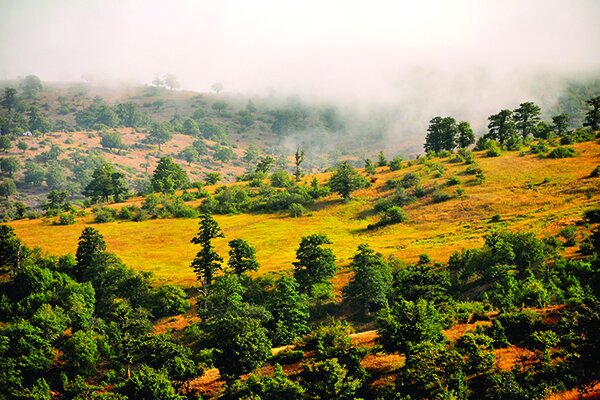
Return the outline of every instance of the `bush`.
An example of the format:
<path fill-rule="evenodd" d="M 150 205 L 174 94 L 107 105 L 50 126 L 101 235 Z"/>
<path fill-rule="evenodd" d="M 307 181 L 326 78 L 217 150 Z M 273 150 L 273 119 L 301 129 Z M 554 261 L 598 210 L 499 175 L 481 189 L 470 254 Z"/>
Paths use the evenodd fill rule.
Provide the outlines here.
<path fill-rule="evenodd" d="M 560 236 L 565 239 L 565 246 L 570 247 L 577 245 L 577 228 L 574 226 L 570 226 L 563 228 L 560 232 Z"/>
<path fill-rule="evenodd" d="M 432 196 L 432 200 L 434 203 L 438 203 L 446 201 L 451 199 L 452 197 L 451 195 L 442 191 L 438 189 L 437 189 L 433 192 Z"/>
<path fill-rule="evenodd" d="M 597 209 L 591 209 L 584 212 L 584 219 L 589 222 L 592 223 L 600 223 L 600 208 L 595 208 Z"/>
<path fill-rule="evenodd" d="M 389 166 L 391 171 L 394 171 L 402 169 L 402 159 L 400 156 L 396 156 L 389 162 Z"/>
<path fill-rule="evenodd" d="M 92 211 L 94 215 L 94 222 L 99 223 L 103 223 L 110 222 L 114 221 L 117 214 L 117 210 L 111 208 L 105 207 L 99 206 L 101 207 L 93 207 Z"/>
<path fill-rule="evenodd" d="M 599 177 L 600 175 L 600 165 L 597 165 L 592 171 L 590 174 L 590 177 Z"/>
<path fill-rule="evenodd" d="M 166 285 L 160 286 L 152 290 L 149 307 L 153 314 L 157 318 L 172 315 L 182 314 L 183 313 L 190 309 L 191 305 L 184 291 L 178 286 L 166 284 Z"/>
<path fill-rule="evenodd" d="M 472 164 L 467 167 L 464 172 L 465 175 L 475 175 L 481 172 L 482 172 L 482 170 L 478 165 L 474 164 Z"/>
<path fill-rule="evenodd" d="M 404 175 L 401 181 L 401 183 L 402 187 L 406 189 L 409 188 L 418 186 L 420 182 L 420 178 L 414 173 L 409 173 L 405 175 Z"/>
<path fill-rule="evenodd" d="M 288 209 L 289 215 L 290 217 L 294 217 L 294 218 L 298 217 L 302 217 L 306 212 L 307 211 L 305 207 L 301 204 L 297 203 L 294 203 L 290 204 Z"/>
<path fill-rule="evenodd" d="M 565 158 L 574 157 L 578 154 L 576 152 L 573 148 L 565 147 L 558 147 L 554 149 L 547 155 L 548 158 L 557 159 Z"/>
<path fill-rule="evenodd" d="M 489 141 L 486 145 L 486 156 L 491 157 L 497 157 L 502 155 L 502 153 L 501 149 L 499 145 L 496 141 Z"/>
<path fill-rule="evenodd" d="M 58 218 L 57 225 L 69 225 L 73 224 L 77 221 L 76 220 L 74 215 L 70 213 L 61 213 Z"/>
<path fill-rule="evenodd" d="M 449 186 L 458 185 L 462 183 L 458 177 L 454 176 L 453 176 L 448 179 L 447 184 Z"/>

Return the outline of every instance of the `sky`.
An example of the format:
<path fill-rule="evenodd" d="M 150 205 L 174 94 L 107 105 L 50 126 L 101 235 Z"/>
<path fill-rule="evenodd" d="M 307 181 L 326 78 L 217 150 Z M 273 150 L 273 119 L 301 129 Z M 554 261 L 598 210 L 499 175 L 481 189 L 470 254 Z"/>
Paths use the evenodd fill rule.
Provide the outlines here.
<path fill-rule="evenodd" d="M 150 83 L 155 75 L 175 74 L 184 89 L 208 91 L 213 83 L 219 82 L 231 93 L 256 94 L 275 93 L 285 95 L 295 93 L 309 97 L 359 103 L 390 104 L 403 108 L 415 104 L 428 105 L 427 110 L 415 109 L 415 113 L 450 112 L 480 107 L 483 102 L 490 107 L 546 96 L 558 78 L 586 76 L 600 72 L 600 0 L 499 0 L 447 1 L 267 0 L 0 0 L 0 79 L 12 79 L 29 74 L 37 74 L 42 80 L 55 81 L 99 80 Z"/>

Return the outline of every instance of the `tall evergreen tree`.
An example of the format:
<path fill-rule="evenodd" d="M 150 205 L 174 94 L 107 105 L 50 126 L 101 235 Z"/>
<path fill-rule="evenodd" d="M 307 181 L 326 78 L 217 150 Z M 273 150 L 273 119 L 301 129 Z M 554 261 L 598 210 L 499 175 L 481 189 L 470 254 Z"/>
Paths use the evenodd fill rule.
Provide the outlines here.
<path fill-rule="evenodd" d="M 492 115 L 488 118 L 490 122 L 489 122 L 488 126 L 489 131 L 485 138 L 496 140 L 503 145 L 517 132 L 515 123 L 512 115 L 512 111 L 505 109 L 499 112 L 498 114 Z"/>
<path fill-rule="evenodd" d="M 208 214 L 203 214 L 200 218 L 200 227 L 197 235 L 191 239 L 191 243 L 202 246 L 200 250 L 192 262 L 191 266 L 196 274 L 197 280 L 201 283 L 203 295 L 206 295 L 206 290 L 211 284 L 215 272 L 222 268 L 221 264 L 223 260 L 214 249 L 212 243 L 212 239 L 219 238 L 224 236 L 217 222 Z"/>
<path fill-rule="evenodd" d="M 78 246 L 76 252 L 76 259 L 75 274 L 79 280 L 87 280 L 91 279 L 93 273 L 93 269 L 105 255 L 106 247 L 106 243 L 103 236 L 96 229 L 89 227 L 85 227 L 79 239 Z"/>
<path fill-rule="evenodd" d="M 453 150 L 456 146 L 457 140 L 459 133 L 455 118 L 449 117 L 443 117 L 435 116 L 430 122 L 424 148 L 428 152 L 437 152 L 443 150 Z"/>
<path fill-rule="evenodd" d="M 567 132 L 568 127 L 569 123 L 569 118 L 568 114 L 563 113 L 552 117 L 552 127 L 554 131 L 558 136 L 562 136 L 566 134 Z"/>
<path fill-rule="evenodd" d="M 270 331 L 272 339 L 273 345 L 283 345 L 291 343 L 294 340 L 309 332 L 308 321 L 310 316 L 305 297 L 298 292 L 298 285 L 292 277 L 282 276 L 277 282 L 272 296 L 269 302 L 269 310 L 274 318 L 270 322 L 271 327 Z"/>
<path fill-rule="evenodd" d="M 471 145 L 475 143 L 475 137 L 472 129 L 469 123 L 470 122 L 462 121 L 457 125 L 458 133 L 457 143 L 460 148 L 466 148 Z"/>
<path fill-rule="evenodd" d="M 532 102 L 526 102 L 521 104 L 518 108 L 514 110 L 514 119 L 516 126 L 516 128 L 520 130 L 523 138 L 526 138 L 529 134 L 534 132 L 535 128 L 540 120 L 540 115 L 541 111 L 540 107 L 536 105 Z"/>
<path fill-rule="evenodd" d="M 186 173 L 181 166 L 174 162 L 171 157 L 161 157 L 151 179 L 151 184 L 154 191 L 165 193 L 172 193 L 176 190 L 184 188 L 189 183 L 189 179 Z"/>
<path fill-rule="evenodd" d="M 297 261 L 293 263 L 295 268 L 294 272 L 294 276 L 300 287 L 301 292 L 305 293 L 312 294 L 314 285 L 322 283 L 327 283 L 329 279 L 333 277 L 337 269 L 335 262 L 335 256 L 331 249 L 321 247 L 326 244 L 331 244 L 331 241 L 325 235 L 319 234 L 314 234 L 302 238 L 299 247 L 296 252 Z"/>
<path fill-rule="evenodd" d="M 228 266 L 238 275 L 241 275 L 249 271 L 257 271 L 259 266 L 255 256 L 256 250 L 245 241 L 245 240 L 238 238 L 229 242 L 229 248 L 230 246 Z"/>
<path fill-rule="evenodd" d="M 589 127 L 594 131 L 600 130 L 600 96 L 596 96 L 586 101 L 586 102 L 591 108 L 586 112 L 585 119 L 583 125 L 585 127 Z"/>
<path fill-rule="evenodd" d="M 352 192 L 365 187 L 369 186 L 369 182 L 361 175 L 346 161 L 340 163 L 331 177 L 328 184 L 331 189 L 342 197 L 347 202 L 351 197 Z"/>

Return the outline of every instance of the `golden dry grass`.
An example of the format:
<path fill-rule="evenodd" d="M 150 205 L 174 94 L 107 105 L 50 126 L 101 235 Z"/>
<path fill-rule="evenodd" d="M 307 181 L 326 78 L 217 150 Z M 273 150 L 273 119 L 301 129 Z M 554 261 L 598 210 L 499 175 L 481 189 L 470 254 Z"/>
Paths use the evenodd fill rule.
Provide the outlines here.
<path fill-rule="evenodd" d="M 257 258 L 261 265 L 260 273 L 290 270 L 295 257 L 295 251 L 302 236 L 314 233 L 325 233 L 331 240 L 340 266 L 346 266 L 359 243 L 369 243 L 372 248 L 386 256 L 392 255 L 410 262 L 415 261 L 420 254 L 427 253 L 436 261 L 446 262 L 451 253 L 464 247 L 480 247 L 483 235 L 493 228 L 504 228 L 514 230 L 532 230 L 541 236 L 557 234 L 560 229 L 579 220 L 583 211 L 599 203 L 600 193 L 598 178 L 588 178 L 590 171 L 600 163 L 600 146 L 596 143 L 583 143 L 572 146 L 580 153 L 576 158 L 559 160 L 541 159 L 533 155 L 520 156 L 516 151 L 497 158 L 487 158 L 478 153 L 477 161 L 486 174 L 486 181 L 481 185 L 472 184 L 472 176 L 460 175 L 466 165 L 448 163 L 447 159 L 439 160 L 446 168 L 445 176 L 437 178 L 421 163 L 393 172 L 380 168 L 375 186 L 355 193 L 355 200 L 345 204 L 334 195 L 319 202 L 310 216 L 291 218 L 284 214 L 250 214 L 215 216 L 227 238 L 214 240 L 217 251 L 226 258 L 228 240 L 242 237 L 257 249 Z M 90 224 L 104 235 L 110 251 L 116 253 L 128 265 L 136 269 L 153 272 L 159 281 L 191 285 L 195 279 L 189 265 L 198 249 L 189 241 L 197 232 L 197 219 L 163 219 L 140 222 L 119 222 L 92 224 L 89 215 L 68 226 L 53 226 L 41 219 L 10 222 L 17 234 L 30 246 L 40 246 L 51 254 L 74 253 L 81 230 Z M 373 231 L 366 230 L 367 225 L 379 219 L 371 211 L 375 200 L 391 192 L 385 190 L 384 183 L 391 178 L 399 178 L 408 172 L 419 173 L 426 188 L 438 183 L 442 190 L 452 193 L 458 187 L 464 188 L 464 196 L 433 205 L 428 196 L 406 207 L 409 221 Z M 444 187 L 444 181 L 455 174 L 464 182 L 460 186 Z M 343 269 L 335 282 L 340 288 L 349 276 Z M 502 214 L 502 223 L 490 224 L 489 219 L 495 214 Z M 328 175 L 322 174 L 317 177 L 324 182 Z"/>

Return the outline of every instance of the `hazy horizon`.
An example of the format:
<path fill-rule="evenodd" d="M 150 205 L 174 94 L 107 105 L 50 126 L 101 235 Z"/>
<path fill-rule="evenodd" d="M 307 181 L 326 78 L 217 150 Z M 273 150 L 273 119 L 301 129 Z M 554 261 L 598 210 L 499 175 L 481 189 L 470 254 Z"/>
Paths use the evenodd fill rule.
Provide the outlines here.
<path fill-rule="evenodd" d="M 0 79 L 12 79 L 32 73 L 47 81 L 77 81 L 150 83 L 156 75 L 176 74 L 183 90 L 209 91 L 212 83 L 221 82 L 227 92 L 254 95 L 281 95 L 298 94 L 305 98 L 335 102 L 348 105 L 381 106 L 404 111 L 397 123 L 418 120 L 420 131 L 424 122 L 436 114 L 450 114 L 460 118 L 477 118 L 499 108 L 510 108 L 529 100 L 551 103 L 562 80 L 599 75 L 600 1 L 428 1 L 418 2 L 392 1 L 220 1 L 178 1 L 100 0 L 14 1 L 0 0 Z"/>

